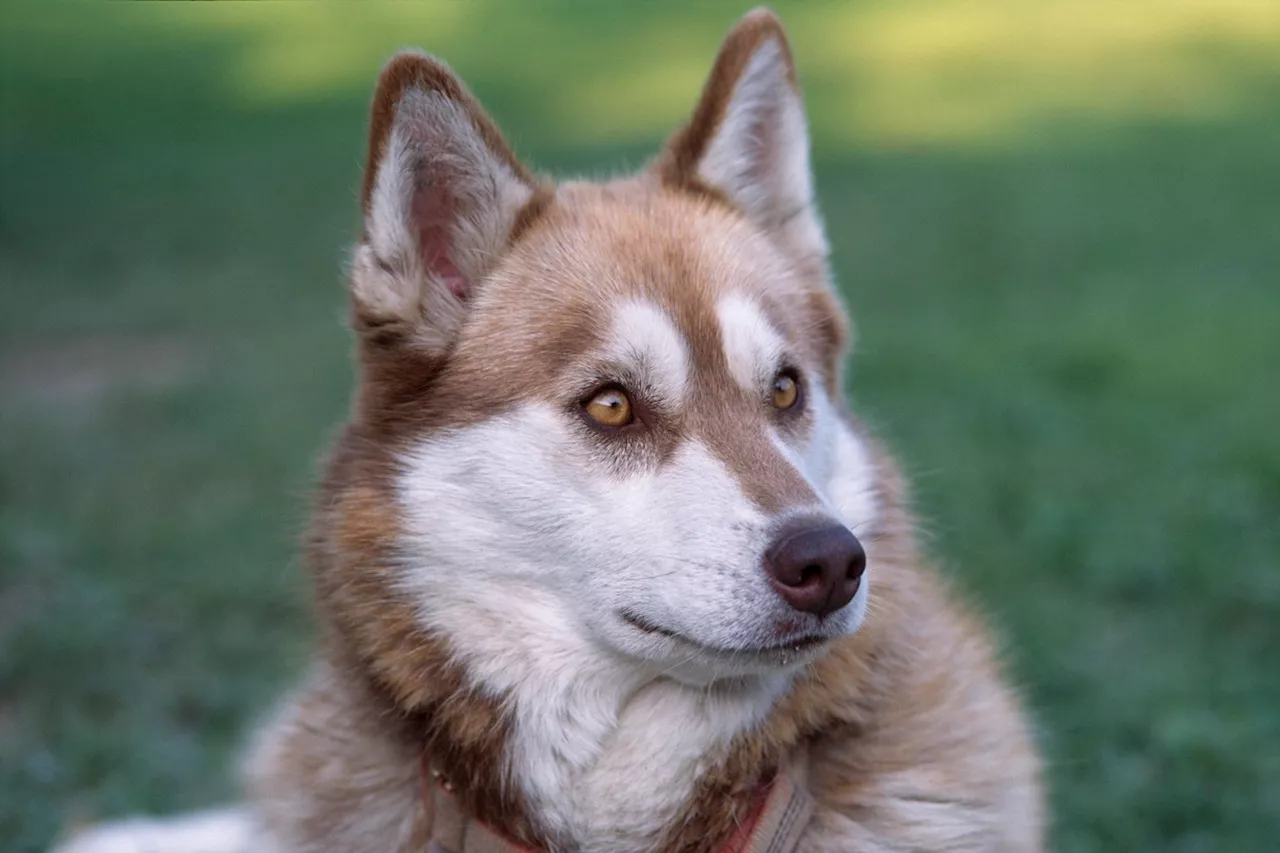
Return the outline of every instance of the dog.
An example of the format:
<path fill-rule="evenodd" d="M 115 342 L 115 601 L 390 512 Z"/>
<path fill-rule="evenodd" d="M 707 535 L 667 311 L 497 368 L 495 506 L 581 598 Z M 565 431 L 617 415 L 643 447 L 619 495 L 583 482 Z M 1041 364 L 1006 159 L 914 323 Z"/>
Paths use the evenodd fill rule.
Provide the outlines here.
<path fill-rule="evenodd" d="M 307 548 L 323 633 L 311 673 L 258 736 L 247 760 L 247 805 L 198 817 L 136 821 L 91 831 L 64 848 L 73 852 L 242 853 L 553 851 L 805 851 L 1035 851 L 1043 849 L 1044 806 L 1037 751 L 1016 695 L 1002 677 L 985 627 L 951 595 L 918 553 L 901 476 L 885 451 L 845 406 L 842 373 L 850 327 L 828 270 L 828 249 L 813 187 L 806 120 L 788 39 L 771 11 L 754 10 L 728 33 L 691 119 L 641 173 L 604 183 L 547 181 L 526 169 L 461 81 L 442 63 L 418 52 L 394 56 L 376 84 L 362 196 L 364 228 L 351 259 L 349 299 L 360 367 L 351 417 L 328 460 Z"/>

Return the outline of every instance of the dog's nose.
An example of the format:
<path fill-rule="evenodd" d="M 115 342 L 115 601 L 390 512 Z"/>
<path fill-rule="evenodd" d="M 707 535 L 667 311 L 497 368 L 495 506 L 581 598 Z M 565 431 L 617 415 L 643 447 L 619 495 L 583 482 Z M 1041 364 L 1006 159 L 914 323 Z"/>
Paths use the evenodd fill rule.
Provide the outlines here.
<path fill-rule="evenodd" d="M 836 524 L 810 524 L 800 528 L 792 528 L 781 533 L 765 553 L 765 563 L 771 584 L 788 603 L 798 610 L 822 617 L 834 612 L 848 604 L 857 592 L 866 564 L 865 552 L 859 540 L 844 526 Z"/>

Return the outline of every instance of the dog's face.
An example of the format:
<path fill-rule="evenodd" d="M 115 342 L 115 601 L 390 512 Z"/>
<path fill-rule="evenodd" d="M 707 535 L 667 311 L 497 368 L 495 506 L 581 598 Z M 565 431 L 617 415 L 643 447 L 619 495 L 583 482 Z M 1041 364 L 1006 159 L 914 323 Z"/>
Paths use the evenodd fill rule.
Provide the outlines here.
<path fill-rule="evenodd" d="M 838 399 L 846 325 L 826 275 L 824 235 L 813 202 L 805 124 L 787 45 L 772 18 L 748 20 L 727 40 L 694 118 L 646 173 L 609 184 L 538 185 L 514 159 L 488 120 L 446 68 L 423 56 L 401 56 L 385 70 L 377 94 L 365 194 L 366 231 L 353 262 L 352 287 L 363 366 L 358 418 L 369 435 L 393 447 L 398 570 L 385 595 L 411 603 L 424 628 L 449 639 L 501 686 L 523 643 L 532 654 L 576 666 L 587 658 L 696 683 L 786 670 L 818 655 L 828 639 L 856 630 L 865 615 L 869 580 L 863 543 L 876 509 L 876 469 Z"/>

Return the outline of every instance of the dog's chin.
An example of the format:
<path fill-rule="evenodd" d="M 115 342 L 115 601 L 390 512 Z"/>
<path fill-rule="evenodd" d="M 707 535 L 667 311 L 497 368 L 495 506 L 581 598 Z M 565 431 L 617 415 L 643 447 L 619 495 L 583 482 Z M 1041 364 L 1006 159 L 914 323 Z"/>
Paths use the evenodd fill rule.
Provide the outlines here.
<path fill-rule="evenodd" d="M 669 627 L 655 618 L 634 610 L 621 610 L 616 613 L 615 646 L 625 654 L 656 667 L 666 676 L 699 686 L 719 680 L 776 675 L 799 669 L 821 658 L 836 640 L 857 631 L 865 617 L 865 595 L 859 595 L 848 606 L 811 627 L 783 635 L 741 636 L 729 643 Z"/>

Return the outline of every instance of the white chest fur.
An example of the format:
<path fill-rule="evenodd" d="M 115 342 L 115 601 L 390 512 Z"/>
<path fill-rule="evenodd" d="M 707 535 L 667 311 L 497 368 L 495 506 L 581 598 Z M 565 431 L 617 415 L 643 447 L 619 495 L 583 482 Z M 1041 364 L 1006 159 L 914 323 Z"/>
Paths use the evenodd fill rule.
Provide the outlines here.
<path fill-rule="evenodd" d="M 598 670 L 554 695 L 543 694 L 535 700 L 540 706 L 535 712 L 523 702 L 511 755 L 513 771 L 540 817 L 553 829 L 573 839 L 581 847 L 602 853 L 626 853 L 650 848 L 692 793 L 694 783 L 734 736 L 760 722 L 787 681 L 782 676 L 768 682 L 694 688 L 663 677 L 638 683 L 636 677 L 610 679 Z"/>

